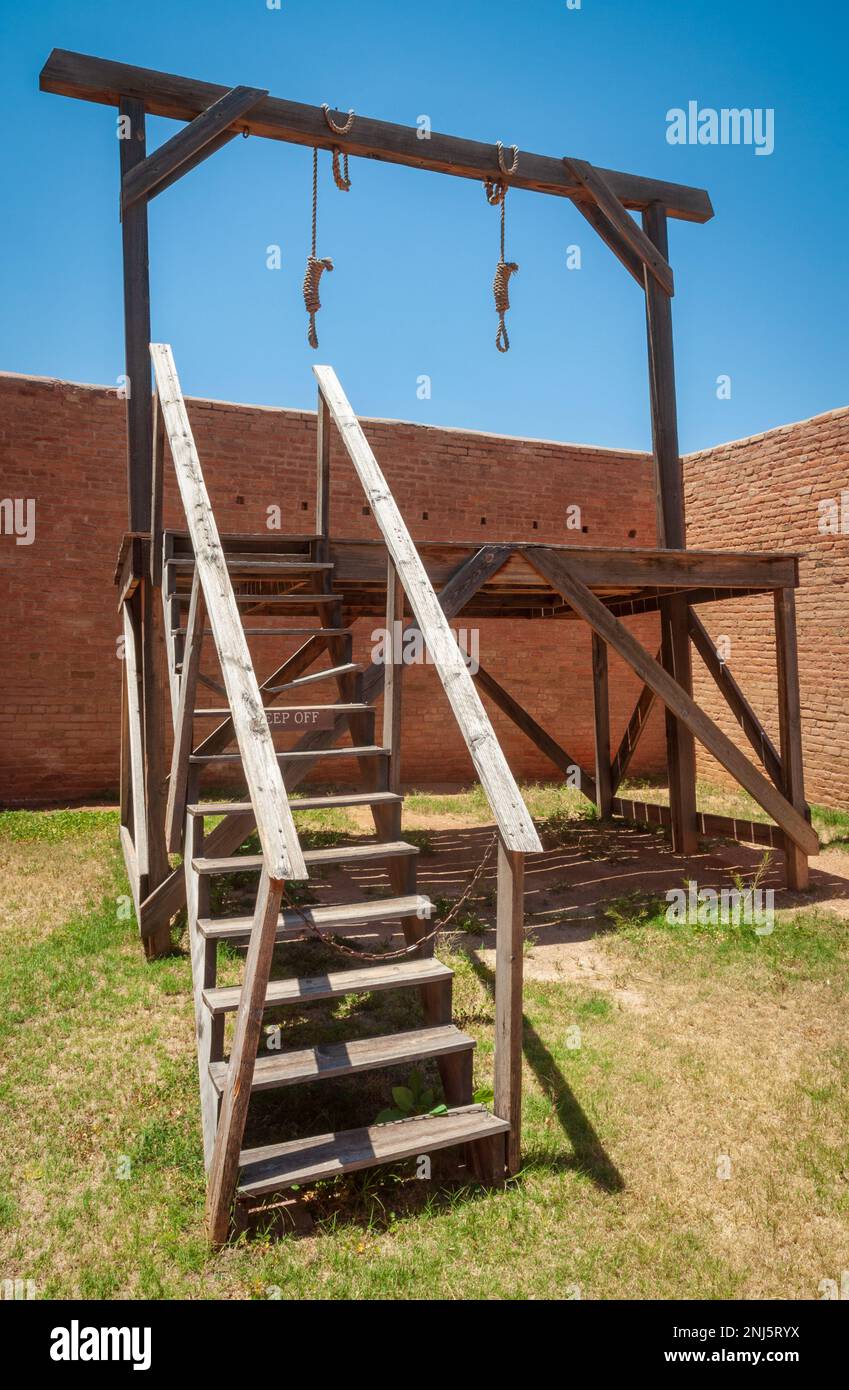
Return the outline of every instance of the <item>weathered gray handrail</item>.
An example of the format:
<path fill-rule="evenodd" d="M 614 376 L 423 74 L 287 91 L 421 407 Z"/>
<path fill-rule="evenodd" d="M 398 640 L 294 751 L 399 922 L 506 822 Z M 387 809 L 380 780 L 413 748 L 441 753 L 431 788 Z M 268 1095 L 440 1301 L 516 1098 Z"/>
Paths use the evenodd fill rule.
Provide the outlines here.
<path fill-rule="evenodd" d="M 537 832 L 420 557 L 373 452 L 331 366 L 313 366 L 320 391 L 352 461 L 439 676 L 494 816 L 505 850 L 521 853 L 536 853 L 542 850 Z"/>
<path fill-rule="evenodd" d="M 306 879 L 308 875 L 234 594 L 224 554 L 200 464 L 170 346 L 166 344 L 150 344 L 150 348 L 159 403 L 195 557 L 195 565 L 219 659 L 267 873 L 272 880 Z"/>

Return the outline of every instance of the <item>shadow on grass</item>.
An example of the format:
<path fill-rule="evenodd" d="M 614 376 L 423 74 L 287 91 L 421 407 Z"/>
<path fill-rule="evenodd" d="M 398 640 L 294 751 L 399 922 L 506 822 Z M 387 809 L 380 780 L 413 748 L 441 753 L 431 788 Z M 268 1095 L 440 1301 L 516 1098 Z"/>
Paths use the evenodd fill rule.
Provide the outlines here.
<path fill-rule="evenodd" d="M 541 1088 L 554 1107 L 562 1128 L 572 1147 L 572 1155 L 563 1154 L 554 1160 L 529 1158 L 523 1165 L 524 1170 L 544 1167 L 549 1169 L 556 1168 L 585 1172 L 600 1189 L 610 1194 L 621 1192 L 625 1186 L 623 1177 L 605 1150 L 601 1140 L 550 1052 L 528 1018 L 523 1013 L 523 1050 Z M 493 971 L 470 951 L 468 958 L 475 973 L 488 992 L 494 996 L 495 976 Z"/>

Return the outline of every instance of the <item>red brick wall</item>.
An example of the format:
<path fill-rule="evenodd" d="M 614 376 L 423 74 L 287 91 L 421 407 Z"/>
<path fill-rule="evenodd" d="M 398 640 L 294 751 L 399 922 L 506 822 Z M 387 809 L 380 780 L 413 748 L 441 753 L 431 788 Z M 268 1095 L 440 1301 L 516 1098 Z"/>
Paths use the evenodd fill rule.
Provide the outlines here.
<path fill-rule="evenodd" d="M 36 499 L 35 543 L 17 546 L 13 535 L 0 534 L 0 651 L 0 803 L 15 804 L 81 799 L 115 792 L 118 763 L 120 665 L 115 651 L 119 627 L 112 576 L 126 515 L 124 407 L 113 390 L 0 374 L 0 498 Z M 651 546 L 655 539 L 650 463 L 647 456 L 374 420 L 366 430 L 415 538 L 479 541 L 526 539 L 566 542 L 580 538 L 566 527 L 566 506 L 577 502 L 582 510 L 583 544 Z M 311 530 L 313 522 L 315 419 L 311 414 L 192 400 L 188 408 L 221 531 L 263 532 L 269 505 L 283 508 L 283 531 Z M 481 661 L 579 761 L 593 766 L 589 632 L 581 623 L 482 623 Z M 413 667 L 405 677 L 404 776 L 410 786 L 468 781 L 471 765 L 433 670 Z M 333 457 L 333 528 L 336 535 L 375 536 L 374 520 L 362 514 L 363 497 L 349 461 L 336 445 Z M 517 777 L 548 779 L 553 767 L 495 710 L 493 720 Z M 612 733 L 618 741 L 639 690 L 637 681 L 614 658 L 611 673 Z M 644 741 L 636 770 L 655 771 L 662 765 L 662 725 L 658 719 Z M 174 488 L 169 485 L 165 520 L 181 524 Z M 634 625 L 648 643 L 654 641 L 655 621 L 650 615 Z M 358 652 L 367 651 L 372 622 L 360 624 Z M 343 779 L 343 764 L 325 769 L 326 777 Z"/>
<path fill-rule="evenodd" d="M 812 801 L 849 810 L 849 491 L 844 509 L 844 529 L 833 535 L 822 529 L 820 503 L 841 502 L 841 491 L 849 489 L 849 409 L 842 409 L 690 456 L 685 465 L 688 545 L 748 550 L 788 550 L 800 553 L 800 588 L 796 594 L 807 796 Z M 778 745 L 772 601 L 766 597 L 707 606 L 700 612 L 714 640 L 726 635 L 731 643 L 729 666 Z M 750 752 L 714 685 L 695 656 L 695 693 L 729 735 Z M 712 780 L 730 781 L 707 754 L 700 756 L 702 772 Z"/>

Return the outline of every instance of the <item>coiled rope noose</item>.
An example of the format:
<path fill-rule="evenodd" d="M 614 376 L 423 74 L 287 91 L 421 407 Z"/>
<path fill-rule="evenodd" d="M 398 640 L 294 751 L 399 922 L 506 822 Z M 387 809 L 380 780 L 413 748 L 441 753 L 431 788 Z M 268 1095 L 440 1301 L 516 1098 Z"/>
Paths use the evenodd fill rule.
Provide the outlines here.
<path fill-rule="evenodd" d="M 496 311 L 499 317 L 499 325 L 496 335 L 496 346 L 499 352 L 509 352 L 510 344 L 504 316 L 510 307 L 509 298 L 509 278 L 520 269 L 518 263 L 505 261 L 506 205 L 506 198 L 509 186 L 505 181 L 487 177 L 484 182 L 487 201 L 492 206 L 500 206 L 500 256 L 493 283 L 493 289 Z M 516 173 L 519 161 L 519 149 L 515 145 L 511 147 L 512 154 L 510 167 L 506 163 L 503 144 L 499 141 L 496 146 L 497 160 L 502 174 L 509 176 Z"/>
<path fill-rule="evenodd" d="M 332 271 L 334 267 L 331 258 L 318 259 L 316 255 L 317 241 L 318 156 L 318 149 L 314 146 L 313 153 L 312 217 L 311 250 L 307 263 L 303 284 L 303 293 L 306 310 L 309 316 L 308 342 L 312 349 L 318 349 L 318 341 L 315 320 L 316 313 L 320 308 L 319 286 L 322 273 L 326 270 Z"/>

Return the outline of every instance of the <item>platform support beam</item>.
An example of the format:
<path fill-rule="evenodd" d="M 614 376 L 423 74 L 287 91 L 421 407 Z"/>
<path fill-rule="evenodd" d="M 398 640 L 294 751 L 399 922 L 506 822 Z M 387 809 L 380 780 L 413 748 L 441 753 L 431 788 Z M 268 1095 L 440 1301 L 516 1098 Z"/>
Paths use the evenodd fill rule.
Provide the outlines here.
<path fill-rule="evenodd" d="M 592 658 L 596 779 L 596 804 L 599 818 L 603 819 L 611 816 L 612 804 L 608 664 L 607 646 L 597 633 L 592 632 Z"/>
<path fill-rule="evenodd" d="M 645 285 L 650 394 L 655 480 L 658 545 L 679 551 L 686 548 L 683 472 L 679 450 L 674 365 L 671 299 L 652 274 L 645 270 Z M 678 854 L 690 855 L 697 850 L 695 740 L 684 724 L 666 709 L 666 739 L 673 847 Z M 685 598 L 676 596 L 664 600 L 661 605 L 661 658 L 663 667 L 675 679 L 688 696 L 692 696 L 692 667 L 688 625 L 688 605 Z M 643 230 L 664 258 L 668 260 L 667 218 L 663 206 L 655 202 L 642 213 Z"/>
<path fill-rule="evenodd" d="M 801 728 L 801 710 L 794 592 L 792 588 L 781 588 L 774 593 L 775 629 L 781 764 L 786 798 L 804 817 L 810 818 L 805 799 Z M 785 869 L 787 887 L 796 890 L 806 890 L 809 886 L 808 858 L 804 851 L 786 836 Z"/>

